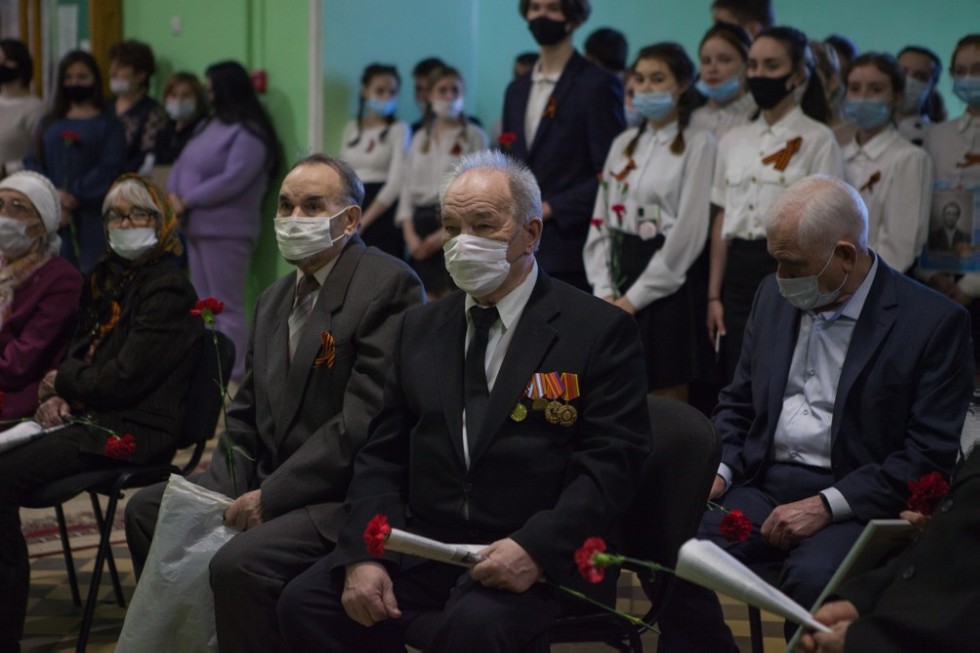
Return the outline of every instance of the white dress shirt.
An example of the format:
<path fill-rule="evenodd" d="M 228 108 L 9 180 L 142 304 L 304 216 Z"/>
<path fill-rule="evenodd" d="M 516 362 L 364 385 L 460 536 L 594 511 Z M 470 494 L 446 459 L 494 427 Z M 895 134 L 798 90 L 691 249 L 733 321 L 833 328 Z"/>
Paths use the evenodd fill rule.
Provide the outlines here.
<path fill-rule="evenodd" d="M 490 327 L 485 362 L 488 389 L 491 393 L 518 324 L 536 283 L 538 275 L 536 260 L 525 280 L 495 304 L 500 318 Z M 465 341 L 464 358 L 473 337 L 474 329 L 469 309 L 478 305 L 473 297 L 467 295 L 464 304 L 467 326 Z M 464 459 L 468 468 L 470 461 L 470 456 L 464 407 L 462 432 Z"/>
<path fill-rule="evenodd" d="M 340 157 L 353 167 L 359 178 L 365 183 L 385 183 L 375 198 L 388 207 L 395 205 L 400 193 L 405 159 L 411 140 L 411 129 L 405 122 L 399 121 L 395 122 L 388 127 L 384 125 L 363 129 L 356 145 L 349 145 L 357 135 L 357 121 L 351 121 L 345 126 Z M 388 128 L 384 141 L 379 137 Z"/>
<path fill-rule="evenodd" d="M 727 240 L 735 238 L 752 240 L 765 239 L 765 214 L 781 193 L 794 182 L 808 175 L 822 173 L 842 178 L 844 174 L 842 157 L 833 132 L 824 125 L 806 116 L 800 107 L 796 106 L 777 123 L 770 125 L 761 117 L 749 124 L 734 128 L 720 141 L 710 202 L 725 209 L 722 237 Z M 802 139 L 800 147 L 783 171 L 777 170 L 773 164 L 763 164 L 762 160 L 786 148 L 788 143 L 798 137 Z"/>
<path fill-rule="evenodd" d="M 903 272 L 911 267 L 927 241 L 934 169 L 929 155 L 921 148 L 904 139 L 895 128 L 889 126 L 862 146 L 854 139 L 843 148 L 845 167 L 845 180 L 859 191 L 868 209 L 868 231 L 869 245 L 893 268 Z"/>
<path fill-rule="evenodd" d="M 607 229 L 615 229 L 647 239 L 663 234 L 666 240 L 662 248 L 656 252 L 639 278 L 625 293 L 627 298 L 638 310 L 675 292 L 683 285 L 688 270 L 702 251 L 707 238 L 709 223 L 709 193 L 717 147 L 717 143 L 710 133 L 688 127 L 684 132 L 685 148 L 682 154 L 672 154 L 670 148 L 678 133 L 678 124 L 674 122 L 657 131 L 648 126 L 637 144 L 632 158 L 637 166 L 619 183 L 612 177 L 626 168 L 630 159 L 623 152 L 640 128 L 630 128 L 618 136 L 612 144 L 603 169 L 607 189 L 600 184 L 593 215 L 603 223 L 603 229 L 591 225 L 584 250 L 586 274 L 596 296 L 604 297 L 618 294 L 609 272 L 609 241 Z M 617 204 L 625 205 L 622 222 L 611 208 Z"/>
<path fill-rule="evenodd" d="M 924 144 L 933 125 L 926 115 L 912 115 L 899 120 L 897 124 L 897 128 L 901 136 L 916 146 L 920 146 Z"/>
<path fill-rule="evenodd" d="M 751 94 L 746 91 L 741 97 L 724 106 L 713 106 L 710 102 L 694 110 L 691 116 L 690 126 L 699 129 L 710 132 L 719 140 L 735 127 L 749 124 L 751 117 L 758 109 L 756 104 Z"/>
<path fill-rule="evenodd" d="M 535 64 L 531 74 L 531 88 L 525 111 L 525 140 L 528 149 L 530 149 L 549 100 L 562 73 L 547 75 L 541 72 L 541 65 L 540 61 Z"/>

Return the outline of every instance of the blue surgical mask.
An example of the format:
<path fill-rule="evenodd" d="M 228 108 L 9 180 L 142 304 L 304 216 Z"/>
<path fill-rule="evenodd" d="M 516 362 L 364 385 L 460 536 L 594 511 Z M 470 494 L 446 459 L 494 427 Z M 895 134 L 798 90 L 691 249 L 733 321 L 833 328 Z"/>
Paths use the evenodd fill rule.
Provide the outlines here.
<path fill-rule="evenodd" d="M 696 84 L 697 91 L 707 98 L 719 102 L 723 102 L 727 101 L 736 95 L 742 87 L 742 82 L 739 76 L 736 75 L 714 86 L 710 86 L 700 79 Z"/>
<path fill-rule="evenodd" d="M 893 110 L 886 101 L 878 99 L 864 100 L 846 99 L 843 106 L 843 114 L 858 125 L 862 130 L 872 130 L 880 126 L 890 119 Z"/>
<path fill-rule="evenodd" d="M 635 106 L 631 104 L 624 105 L 625 118 L 627 127 L 635 127 L 642 123 L 644 119 Z"/>
<path fill-rule="evenodd" d="M 397 109 L 397 100 L 394 98 L 384 101 L 373 98 L 369 98 L 366 102 L 366 106 L 371 112 L 383 117 L 393 116 Z"/>
<path fill-rule="evenodd" d="M 779 292 L 790 304 L 799 309 L 807 311 L 816 308 L 827 306 L 836 301 L 847 281 L 847 274 L 842 283 L 836 290 L 826 293 L 820 293 L 818 279 L 825 272 L 834 256 L 835 249 L 819 274 L 802 277 L 788 278 L 776 277 Z"/>
<path fill-rule="evenodd" d="M 980 76 L 964 76 L 954 80 L 953 85 L 954 94 L 970 107 L 975 107 L 980 106 Z"/>
<path fill-rule="evenodd" d="M 925 102 L 930 92 L 930 84 L 919 80 L 906 74 L 905 83 L 905 89 L 902 104 L 903 111 L 908 112 L 918 113 Z"/>
<path fill-rule="evenodd" d="M 633 102 L 635 108 L 641 116 L 647 119 L 660 120 L 667 116 L 675 106 L 673 95 L 669 91 L 644 93 L 635 92 Z"/>

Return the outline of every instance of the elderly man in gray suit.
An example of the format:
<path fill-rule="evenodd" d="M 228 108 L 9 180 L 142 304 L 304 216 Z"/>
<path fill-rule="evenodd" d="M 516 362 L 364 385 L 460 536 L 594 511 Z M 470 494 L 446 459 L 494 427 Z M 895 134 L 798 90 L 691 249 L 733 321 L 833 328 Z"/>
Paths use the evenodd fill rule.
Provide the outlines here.
<path fill-rule="evenodd" d="M 366 439 L 368 423 L 381 407 L 383 384 L 402 312 L 425 301 L 419 279 L 405 264 L 373 248 L 367 248 L 356 234 L 364 194 L 362 183 L 347 163 L 319 153 L 298 162 L 284 179 L 279 195 L 275 230 L 281 254 L 298 268 L 272 285 L 257 300 L 246 364 L 246 374 L 228 412 L 226 430 L 221 436 L 209 470 L 194 479 L 198 484 L 236 498 L 225 514 L 226 523 L 242 531 L 217 552 L 210 565 L 219 647 L 231 651 L 275 651 L 285 649 L 277 624 L 276 606 L 281 587 L 331 550 L 343 516 L 341 507 L 351 475 L 354 457 Z M 164 484 L 148 487 L 132 497 L 126 510 L 127 539 L 138 574 L 142 569 L 152 538 Z"/>

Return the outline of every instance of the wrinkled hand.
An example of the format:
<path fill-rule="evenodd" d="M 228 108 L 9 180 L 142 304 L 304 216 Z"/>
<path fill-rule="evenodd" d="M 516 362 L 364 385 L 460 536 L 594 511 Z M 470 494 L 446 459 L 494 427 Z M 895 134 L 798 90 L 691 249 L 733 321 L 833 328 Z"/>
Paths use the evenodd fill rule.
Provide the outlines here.
<path fill-rule="evenodd" d="M 724 310 L 721 301 L 714 300 L 707 303 L 707 327 L 709 339 L 713 346 L 717 335 L 726 336 L 727 331 L 724 320 Z"/>
<path fill-rule="evenodd" d="M 517 593 L 526 592 L 543 574 L 543 570 L 516 541 L 507 538 L 492 543 L 480 552 L 485 559 L 471 568 L 470 573 L 471 577 L 486 587 L 511 591 Z"/>
<path fill-rule="evenodd" d="M 900 513 L 900 518 L 910 522 L 920 533 L 924 528 L 931 520 L 931 516 L 928 516 L 916 511 L 905 510 Z"/>
<path fill-rule="evenodd" d="M 716 474 L 712 484 L 712 487 L 709 494 L 709 499 L 713 500 L 721 496 L 725 492 L 727 484 L 724 478 L 720 475 Z"/>
<path fill-rule="evenodd" d="M 59 190 L 59 198 L 61 206 L 70 211 L 76 209 L 78 205 L 78 201 L 76 197 L 67 191 Z"/>
<path fill-rule="evenodd" d="M 261 489 L 243 493 L 226 509 L 224 517 L 225 523 L 241 531 L 245 530 L 263 523 L 261 497 Z"/>
<path fill-rule="evenodd" d="M 49 398 L 56 395 L 55 383 L 57 376 L 57 370 L 53 369 L 46 373 L 39 384 L 38 391 L 38 398 L 39 402 L 43 402 Z"/>
<path fill-rule="evenodd" d="M 70 416 L 71 409 L 68 403 L 60 397 L 55 396 L 47 399 L 40 405 L 35 414 L 35 419 L 42 427 L 47 428 L 55 426 L 59 426 L 63 424 L 62 416 Z"/>
<path fill-rule="evenodd" d="M 168 200 L 170 204 L 172 211 L 177 215 L 182 215 L 186 212 L 186 207 L 181 197 L 174 193 L 170 193 L 168 196 Z"/>
<path fill-rule="evenodd" d="M 833 633 L 820 633 L 804 632 L 796 650 L 808 653 L 838 653 L 843 651 L 848 626 L 859 617 L 856 607 L 848 601 L 839 600 L 830 602 L 822 606 L 814 615 L 816 620 L 832 628 Z"/>
<path fill-rule="evenodd" d="M 384 566 L 379 563 L 370 561 L 348 565 L 346 571 L 342 603 L 347 614 L 352 620 L 366 627 L 387 619 L 399 619 L 401 615 L 393 590 L 393 583 Z"/>
<path fill-rule="evenodd" d="M 616 306 L 622 309 L 631 315 L 635 314 L 637 311 L 636 307 L 624 296 L 623 296 L 613 302 Z"/>
<path fill-rule="evenodd" d="M 825 507 L 820 496 L 814 496 L 793 503 L 777 506 L 762 525 L 761 530 L 762 539 L 775 547 L 786 550 L 802 540 L 811 536 L 832 522 L 832 517 Z"/>

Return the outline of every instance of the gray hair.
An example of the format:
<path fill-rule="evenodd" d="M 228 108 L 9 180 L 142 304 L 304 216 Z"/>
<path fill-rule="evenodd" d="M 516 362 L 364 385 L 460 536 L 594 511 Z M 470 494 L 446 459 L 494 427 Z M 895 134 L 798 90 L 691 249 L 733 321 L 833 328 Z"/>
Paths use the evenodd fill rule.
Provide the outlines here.
<path fill-rule="evenodd" d="M 443 177 L 439 191 L 440 207 L 444 202 L 447 191 L 456 180 L 465 173 L 474 170 L 488 170 L 499 171 L 507 175 L 511 196 L 511 213 L 517 223 L 524 227 L 534 218 L 540 219 L 542 214 L 540 189 L 534 175 L 526 166 L 514 159 L 496 150 L 483 150 L 466 155 L 460 158 Z"/>
<path fill-rule="evenodd" d="M 342 196 L 338 199 L 346 206 L 354 205 L 360 207 L 363 203 L 365 192 L 363 183 L 359 178 L 353 167 L 341 159 L 324 153 L 313 153 L 297 161 L 290 170 L 291 171 L 301 166 L 314 164 L 325 165 L 333 169 L 338 175 L 340 179 Z"/>
<path fill-rule="evenodd" d="M 830 251 L 840 239 L 850 240 L 862 253 L 868 249 L 868 218 L 867 209 L 860 195 L 852 186 L 837 178 L 828 175 L 818 174 L 806 177 L 794 183 L 781 194 L 766 214 L 766 225 L 767 233 L 784 220 L 798 219 L 798 243 L 800 248 L 807 251 Z"/>
<path fill-rule="evenodd" d="M 149 191 L 138 179 L 125 179 L 113 185 L 105 197 L 102 208 L 103 215 L 113 207 L 118 200 L 126 201 L 133 206 L 149 210 L 159 214 L 160 210 Z"/>

